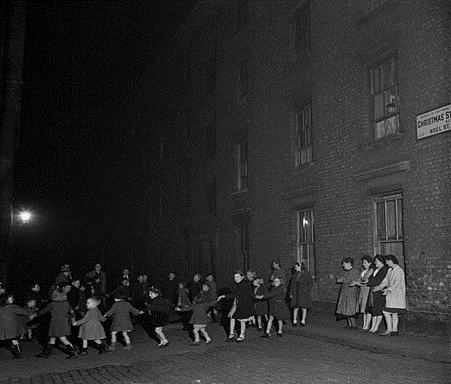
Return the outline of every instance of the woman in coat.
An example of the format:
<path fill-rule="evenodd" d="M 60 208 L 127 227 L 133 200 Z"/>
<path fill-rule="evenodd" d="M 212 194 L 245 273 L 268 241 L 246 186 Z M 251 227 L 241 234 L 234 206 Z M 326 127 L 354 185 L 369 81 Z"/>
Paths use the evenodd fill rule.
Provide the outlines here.
<path fill-rule="evenodd" d="M 381 322 L 383 313 L 382 312 L 385 307 L 385 296 L 382 295 L 382 290 L 375 288 L 380 285 L 385 278 L 388 270 L 388 266 L 386 264 L 384 255 L 377 254 L 373 259 L 374 269 L 373 273 L 369 276 L 368 280 L 367 285 L 370 289 L 369 297 L 367 303 L 367 308 L 366 312 L 371 313 L 372 317 L 372 322 L 371 329 L 368 331 L 371 333 L 375 333 L 377 332 Z"/>
<path fill-rule="evenodd" d="M 49 342 L 45 347 L 42 353 L 37 356 L 39 357 L 48 358 L 50 355 L 55 345 L 57 338 L 65 345 L 69 354 L 69 358 L 77 356 L 78 352 L 70 342 L 68 341 L 67 336 L 71 335 L 70 320 L 74 315 L 74 311 L 67 301 L 67 295 L 64 291 L 56 290 L 52 293 L 52 302 L 47 305 L 44 309 L 38 312 L 38 317 L 46 313 L 50 312 L 51 318 L 49 332 Z"/>
<path fill-rule="evenodd" d="M 342 260 L 342 267 L 345 272 L 343 276 L 337 279 L 337 283 L 341 285 L 336 310 L 336 314 L 337 320 L 346 319 L 347 321 L 347 326 L 352 329 L 356 328 L 356 323 L 355 319 L 357 312 L 357 301 L 359 292 L 359 288 L 353 283 L 358 280 L 360 276 L 358 268 L 354 268 L 354 260 L 349 257 Z"/>
<path fill-rule="evenodd" d="M 405 280 L 405 275 L 403 270 L 399 265 L 397 258 L 393 255 L 386 255 L 386 262 L 389 269 L 385 278 L 377 289 L 381 289 L 383 294 L 386 298 L 386 304 L 383 313 L 387 326 L 386 332 L 381 334 L 382 336 L 389 335 L 399 335 L 398 331 L 399 313 L 405 311 L 406 307 Z"/>
<path fill-rule="evenodd" d="M 264 295 L 256 296 L 257 299 L 269 299 L 269 317 L 266 332 L 262 337 L 267 338 L 271 337 L 270 331 L 275 318 L 278 322 L 278 327 L 277 336 L 282 338 L 283 322 L 284 320 L 288 320 L 290 317 L 290 313 L 287 305 L 285 299 L 286 291 L 283 284 L 283 280 L 277 277 L 275 277 L 273 281 L 273 289 L 269 292 L 265 293 Z"/>
<path fill-rule="evenodd" d="M 298 324 L 299 307 L 301 309 L 302 316 L 301 317 L 300 326 L 305 326 L 306 320 L 307 310 L 312 307 L 311 294 L 311 290 L 313 285 L 313 281 L 304 262 L 297 262 L 294 266 L 295 272 L 291 279 L 290 290 L 291 308 L 293 308 L 293 327 Z"/>
<path fill-rule="evenodd" d="M 21 358 L 21 350 L 18 339 L 23 329 L 21 318 L 26 318 L 30 319 L 34 316 L 29 316 L 29 312 L 15 304 L 14 303 L 14 298 L 12 294 L 4 294 L 1 299 L 0 304 L 0 340 L 6 340 L 11 341 L 10 351 L 13 353 L 14 358 Z"/>
<path fill-rule="evenodd" d="M 360 279 L 354 283 L 355 285 L 360 287 L 360 290 L 357 302 L 357 312 L 363 314 L 363 325 L 362 330 L 369 331 L 372 315 L 366 310 L 370 289 L 367 285 L 368 279 L 372 275 L 374 271 L 373 262 L 372 258 L 368 255 L 364 255 L 361 259 L 362 265 L 362 269 L 360 273 Z"/>
<path fill-rule="evenodd" d="M 230 320 L 230 333 L 226 341 L 234 341 L 235 323 L 237 319 L 240 323 L 240 334 L 236 341 L 240 342 L 244 341 L 246 328 L 246 321 L 249 321 L 255 314 L 253 290 L 248 281 L 246 280 L 242 271 L 237 271 L 234 273 L 235 287 L 233 292 L 228 294 L 219 296 L 218 301 L 224 298 L 227 300 L 231 299 L 235 299 L 235 311 L 233 308 L 229 314 Z"/>

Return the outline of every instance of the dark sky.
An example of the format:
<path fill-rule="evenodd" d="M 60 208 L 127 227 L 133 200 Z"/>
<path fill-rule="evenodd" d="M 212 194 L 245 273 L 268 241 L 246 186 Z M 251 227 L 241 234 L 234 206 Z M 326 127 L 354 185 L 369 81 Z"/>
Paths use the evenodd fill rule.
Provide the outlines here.
<path fill-rule="evenodd" d="M 145 74 L 155 63 L 156 58 L 188 14 L 193 2 L 189 0 L 141 1 L 68 1 L 28 3 L 25 49 L 24 80 L 20 140 L 15 167 L 16 180 L 15 193 L 16 206 L 31 208 L 37 213 L 36 225 L 42 224 L 38 236 L 41 242 L 55 237 L 52 229 L 64 222 L 71 222 L 71 226 L 81 228 L 113 225 L 123 219 L 124 205 L 132 188 L 135 148 L 138 138 L 132 134 L 133 120 L 130 97 Z"/>

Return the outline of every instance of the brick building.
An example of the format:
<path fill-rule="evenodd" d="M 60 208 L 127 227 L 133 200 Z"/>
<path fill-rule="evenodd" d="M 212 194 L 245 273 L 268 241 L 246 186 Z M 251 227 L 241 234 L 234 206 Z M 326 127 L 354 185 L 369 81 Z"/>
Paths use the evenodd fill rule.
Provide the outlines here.
<path fill-rule="evenodd" d="M 335 303 L 338 290 L 335 280 L 343 257 L 352 256 L 358 263 L 362 254 L 395 253 L 406 272 L 409 324 L 421 323 L 426 319 L 443 331 L 451 313 L 450 303 L 451 273 L 450 215 L 451 199 L 451 7 L 448 1 L 432 0 L 350 0 L 220 1 L 198 1 L 161 61 L 159 71 L 152 81 L 151 120 L 160 127 L 161 135 L 158 221 L 160 246 L 165 268 L 188 275 L 198 271 L 215 273 L 220 286 L 231 284 L 233 270 L 252 268 L 266 278 L 270 272 L 270 261 L 277 257 L 287 269 L 297 260 L 305 261 L 315 279 L 314 300 L 326 303 Z"/>

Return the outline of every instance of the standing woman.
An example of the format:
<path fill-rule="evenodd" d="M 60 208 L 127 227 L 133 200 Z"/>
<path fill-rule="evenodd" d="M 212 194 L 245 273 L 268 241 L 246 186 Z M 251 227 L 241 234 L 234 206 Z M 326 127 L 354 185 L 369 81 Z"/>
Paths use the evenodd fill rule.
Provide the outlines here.
<path fill-rule="evenodd" d="M 387 328 L 386 332 L 381 334 L 381 336 L 390 335 L 395 336 L 399 335 L 398 331 L 399 313 L 405 312 L 406 306 L 405 281 L 405 275 L 403 269 L 399 266 L 399 262 L 395 256 L 390 254 L 386 256 L 386 262 L 389 268 L 386 277 L 378 288 L 382 289 L 382 293 L 386 298 L 386 303 L 383 314 L 387 324 Z"/>
<path fill-rule="evenodd" d="M 231 314 L 230 321 L 230 333 L 226 341 L 234 341 L 235 323 L 237 319 L 240 323 L 240 334 L 236 341 L 240 342 L 244 341 L 246 328 L 246 322 L 255 315 L 253 290 L 249 283 L 245 278 L 243 272 L 238 270 L 234 272 L 235 287 L 234 291 L 228 294 L 219 296 L 218 301 L 225 298 L 227 300 L 234 299 L 236 304 L 236 308 L 233 314 Z"/>
<path fill-rule="evenodd" d="M 337 279 L 337 283 L 342 285 L 341 287 L 337 303 L 336 312 L 337 320 L 346 319 L 348 327 L 353 329 L 356 328 L 356 323 L 355 319 L 357 312 L 357 301 L 359 290 L 353 283 L 359 279 L 360 275 L 358 269 L 354 267 L 354 262 L 353 258 L 347 257 L 342 260 L 342 267 L 345 272 L 343 276 Z"/>
<path fill-rule="evenodd" d="M 306 263 L 296 262 L 294 266 L 295 272 L 292 277 L 290 287 L 291 308 L 293 309 L 293 327 L 297 326 L 298 324 L 299 309 L 301 308 L 301 317 L 300 326 L 305 326 L 306 320 L 307 310 L 312 307 L 311 295 L 310 295 L 313 284 L 311 276 L 307 270 Z"/>
<path fill-rule="evenodd" d="M 283 281 L 287 281 L 286 276 L 286 272 L 281 265 L 279 260 L 272 260 L 271 264 L 272 270 L 272 272 L 270 276 L 269 282 L 271 285 L 273 281 L 276 277 L 279 278 Z"/>
<path fill-rule="evenodd" d="M 381 322 L 383 313 L 382 312 L 385 306 L 386 297 L 382 295 L 382 290 L 375 288 L 380 285 L 386 276 L 388 269 L 385 261 L 385 257 L 379 254 L 374 257 L 373 265 L 374 263 L 374 271 L 370 276 L 368 280 L 367 285 L 370 289 L 370 293 L 367 304 L 367 312 L 371 313 L 372 317 L 372 324 L 369 333 L 375 333 L 377 332 Z"/>
<path fill-rule="evenodd" d="M 357 304 L 357 312 L 363 314 L 363 325 L 362 330 L 369 331 L 371 320 L 372 314 L 366 311 L 367 305 L 370 289 L 367 284 L 369 277 L 373 274 L 374 270 L 373 262 L 372 258 L 368 255 L 364 255 L 361 259 L 362 265 L 362 269 L 360 273 L 360 279 L 354 283 L 355 285 L 360 286 L 360 290 L 358 299 Z"/>

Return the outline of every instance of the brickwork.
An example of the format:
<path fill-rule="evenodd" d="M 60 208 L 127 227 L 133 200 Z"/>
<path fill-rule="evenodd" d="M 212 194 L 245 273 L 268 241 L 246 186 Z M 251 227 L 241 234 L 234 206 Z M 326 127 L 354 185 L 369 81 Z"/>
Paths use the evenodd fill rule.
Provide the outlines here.
<path fill-rule="evenodd" d="M 217 87 L 211 94 L 203 90 L 199 81 L 182 90 L 181 104 L 188 98 L 191 142 L 189 163 L 192 174 L 189 219 L 184 222 L 194 244 L 199 241 L 202 231 L 215 240 L 215 268 L 219 285 L 230 284 L 233 271 L 243 265 L 237 241 L 237 228 L 231 220 L 232 214 L 250 210 L 250 265 L 266 278 L 270 272 L 270 261 L 276 257 L 288 268 L 297 260 L 295 208 L 313 208 L 315 221 L 316 280 L 315 295 L 321 301 L 334 303 L 338 290 L 335 280 L 343 257 L 352 256 L 358 261 L 363 254 L 374 254 L 377 250 L 374 241 L 374 197 L 400 191 L 403 199 L 404 253 L 409 311 L 412 323 L 430 313 L 429 318 L 441 323 L 449 321 L 451 260 L 449 235 L 451 228 L 450 209 L 451 133 L 447 132 L 419 140 L 416 136 L 416 116 L 451 103 L 451 89 L 449 5 L 442 1 L 386 1 L 384 6 L 367 15 L 362 1 L 310 1 L 311 49 L 295 60 L 293 36 L 294 15 L 302 1 L 252 1 L 248 3 L 249 21 L 242 28 L 236 29 L 236 10 L 220 1 L 202 4 L 209 9 L 206 19 L 191 31 L 199 48 L 180 52 L 198 65 L 214 40 L 217 45 Z M 399 113 L 399 133 L 375 140 L 368 68 L 391 55 L 398 59 Z M 313 113 L 313 163 L 295 167 L 294 152 L 294 115 L 304 100 L 311 100 Z M 249 186 L 247 192 L 233 193 L 237 167 L 234 153 L 237 137 L 249 140 Z M 213 110 L 216 114 L 217 149 L 215 158 L 204 160 L 200 154 L 206 127 Z M 204 207 L 204 187 L 213 177 L 217 177 L 217 217 L 209 219 Z M 249 59 L 249 94 L 245 106 L 238 102 L 240 60 Z M 206 224 L 201 230 L 193 224 L 200 216 Z M 171 192 L 175 197 L 180 189 L 172 182 Z M 194 245 L 189 258 L 199 258 Z M 175 218 L 180 209 L 175 202 L 172 209 Z M 208 31 L 215 36 L 197 33 L 193 30 Z M 169 175 L 176 171 L 177 165 L 171 165 Z M 181 119 L 177 112 L 172 120 Z"/>

